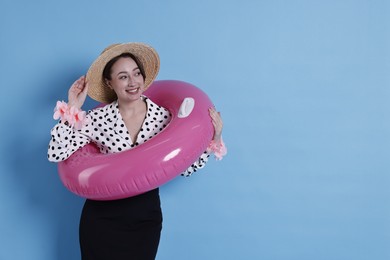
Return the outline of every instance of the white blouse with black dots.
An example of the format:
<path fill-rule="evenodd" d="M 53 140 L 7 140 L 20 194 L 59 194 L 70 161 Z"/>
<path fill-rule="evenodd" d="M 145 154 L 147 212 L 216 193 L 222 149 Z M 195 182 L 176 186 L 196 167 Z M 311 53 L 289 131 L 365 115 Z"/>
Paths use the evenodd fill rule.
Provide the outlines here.
<path fill-rule="evenodd" d="M 165 128 L 171 118 L 170 112 L 166 109 L 156 104 L 147 97 L 142 96 L 147 105 L 147 112 L 146 116 L 135 143 L 133 144 L 119 110 L 117 101 L 102 107 L 88 111 L 87 116 L 88 123 L 78 131 L 62 122 L 58 122 L 51 130 L 51 138 L 48 149 L 48 160 L 52 162 L 57 162 L 65 160 L 78 149 L 91 142 L 95 143 L 102 153 L 115 153 L 130 149 L 147 141 L 156 135 Z M 186 171 L 181 174 L 183 176 L 189 176 L 198 169 L 203 168 L 209 157 L 209 153 L 204 152 L 197 161 L 192 164 Z"/>

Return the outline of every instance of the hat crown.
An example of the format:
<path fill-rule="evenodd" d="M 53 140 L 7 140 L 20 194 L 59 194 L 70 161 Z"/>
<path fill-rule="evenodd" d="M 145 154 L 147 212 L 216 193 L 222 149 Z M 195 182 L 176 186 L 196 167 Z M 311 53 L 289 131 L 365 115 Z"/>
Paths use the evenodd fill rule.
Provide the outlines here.
<path fill-rule="evenodd" d="M 122 45 L 119 43 L 114 43 L 116 44 L 112 44 L 106 47 L 101 53 L 102 54 L 111 49 L 119 45 Z"/>

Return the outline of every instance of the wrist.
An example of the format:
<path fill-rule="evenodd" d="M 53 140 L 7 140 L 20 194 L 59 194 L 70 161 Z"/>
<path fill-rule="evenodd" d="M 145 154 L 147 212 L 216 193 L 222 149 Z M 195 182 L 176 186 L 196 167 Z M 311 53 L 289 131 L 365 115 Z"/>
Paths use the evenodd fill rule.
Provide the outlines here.
<path fill-rule="evenodd" d="M 213 138 L 213 141 L 218 142 L 220 142 L 222 137 L 221 134 L 215 134 Z"/>
<path fill-rule="evenodd" d="M 76 104 L 76 103 L 68 101 L 68 105 L 70 108 L 73 107 L 77 109 L 81 109 L 81 107 Z"/>

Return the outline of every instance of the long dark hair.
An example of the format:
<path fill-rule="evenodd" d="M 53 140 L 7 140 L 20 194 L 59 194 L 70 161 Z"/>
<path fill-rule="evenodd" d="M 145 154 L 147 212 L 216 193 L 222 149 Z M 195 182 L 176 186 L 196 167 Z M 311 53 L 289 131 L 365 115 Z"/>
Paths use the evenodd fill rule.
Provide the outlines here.
<path fill-rule="evenodd" d="M 144 79 L 146 78 L 144 69 L 142 64 L 137 57 L 130 53 L 124 53 L 120 55 L 115 57 L 108 62 L 105 67 L 103 71 L 103 75 L 102 75 L 104 79 L 111 80 L 111 69 L 114 63 L 121 58 L 130 58 L 134 60 L 138 67 L 140 71 L 140 72 Z"/>

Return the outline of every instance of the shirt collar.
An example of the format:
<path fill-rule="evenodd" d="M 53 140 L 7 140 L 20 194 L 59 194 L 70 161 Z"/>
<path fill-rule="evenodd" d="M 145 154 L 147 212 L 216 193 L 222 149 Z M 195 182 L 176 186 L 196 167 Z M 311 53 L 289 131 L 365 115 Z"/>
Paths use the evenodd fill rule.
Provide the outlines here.
<path fill-rule="evenodd" d="M 117 127 L 118 126 L 122 124 L 125 125 L 124 121 L 119 111 L 119 109 L 118 100 L 116 100 L 111 104 L 113 105 L 112 107 L 114 111 L 115 118 L 113 119 L 113 123 L 112 127 L 116 134 L 118 135 L 125 140 L 128 145 L 129 145 L 133 144 L 129 134 L 125 131 L 124 131 L 121 133 L 120 133 L 116 130 L 115 123 Z M 152 101 L 148 98 L 146 96 L 142 95 L 141 98 L 145 101 L 147 105 L 146 112 L 146 118 L 147 116 L 149 107 L 150 108 L 155 109 L 154 106 L 150 106 L 150 104 L 153 104 L 153 101 Z M 139 142 L 139 136 L 137 136 L 136 142 Z M 146 121 L 145 119 L 141 127 L 144 127 L 145 121 Z"/>

